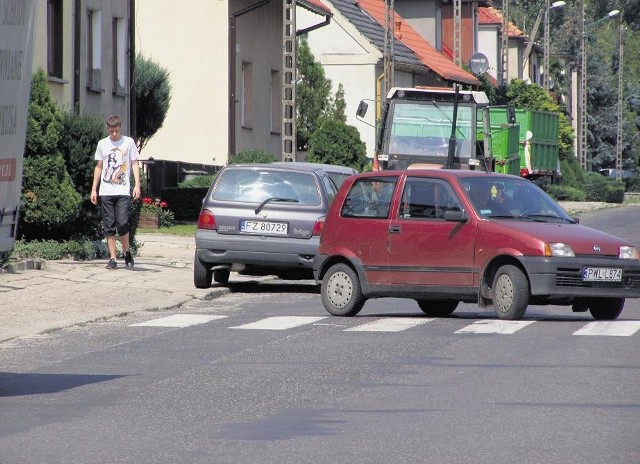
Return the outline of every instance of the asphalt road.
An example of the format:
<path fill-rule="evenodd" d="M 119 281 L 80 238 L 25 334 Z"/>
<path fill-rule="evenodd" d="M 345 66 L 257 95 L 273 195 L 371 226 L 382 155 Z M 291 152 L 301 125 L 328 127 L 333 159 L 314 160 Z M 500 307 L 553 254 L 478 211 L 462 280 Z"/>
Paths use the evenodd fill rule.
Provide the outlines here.
<path fill-rule="evenodd" d="M 619 321 L 594 323 L 588 313 L 572 313 L 567 308 L 530 306 L 523 321 L 498 321 L 475 305 L 462 305 L 450 318 L 427 319 L 413 301 L 393 299 L 370 300 L 356 318 L 335 318 L 325 312 L 312 282 L 270 282 L 236 284 L 233 292 L 210 301 L 197 301 L 179 310 L 137 313 L 56 332 L 47 336 L 9 341 L 0 352 L 0 462 L 5 463 L 508 463 L 640 463 L 638 431 L 640 420 L 640 300 L 628 301 Z M 595 212 L 581 219 L 586 225 L 603 225 L 640 245 L 638 209 Z"/>

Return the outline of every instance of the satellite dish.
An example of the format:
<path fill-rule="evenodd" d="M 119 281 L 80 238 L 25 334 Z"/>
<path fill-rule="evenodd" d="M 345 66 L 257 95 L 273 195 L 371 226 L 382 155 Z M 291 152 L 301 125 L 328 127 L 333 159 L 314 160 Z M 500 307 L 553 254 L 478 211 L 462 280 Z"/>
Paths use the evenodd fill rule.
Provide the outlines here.
<path fill-rule="evenodd" d="M 469 66 L 471 70 L 474 74 L 483 74 L 488 70 L 489 66 L 489 61 L 486 55 L 482 53 L 474 53 L 469 60 Z"/>

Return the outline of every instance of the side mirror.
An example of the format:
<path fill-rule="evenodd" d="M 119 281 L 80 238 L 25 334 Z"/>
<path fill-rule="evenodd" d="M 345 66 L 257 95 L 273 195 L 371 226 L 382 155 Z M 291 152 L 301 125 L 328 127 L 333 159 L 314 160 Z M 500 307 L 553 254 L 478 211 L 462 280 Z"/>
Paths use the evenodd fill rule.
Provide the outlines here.
<path fill-rule="evenodd" d="M 468 218 L 464 210 L 446 210 L 444 214 L 444 217 L 445 221 L 454 222 L 467 222 Z"/>
<path fill-rule="evenodd" d="M 362 118 L 366 115 L 368 108 L 368 103 L 363 100 L 361 100 L 358 106 L 356 114 L 358 117 Z"/>

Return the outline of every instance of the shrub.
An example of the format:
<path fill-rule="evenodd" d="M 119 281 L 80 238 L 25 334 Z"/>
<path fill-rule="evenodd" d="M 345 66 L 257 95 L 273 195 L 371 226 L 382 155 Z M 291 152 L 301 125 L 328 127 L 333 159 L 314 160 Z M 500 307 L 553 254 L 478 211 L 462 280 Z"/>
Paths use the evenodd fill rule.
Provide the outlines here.
<path fill-rule="evenodd" d="M 212 174 L 213 175 L 204 175 L 198 176 L 194 178 L 183 181 L 177 185 L 181 188 L 197 188 L 204 187 L 208 188 L 212 183 L 216 175 Z"/>
<path fill-rule="evenodd" d="M 586 201 L 586 194 L 582 191 L 572 187 L 568 187 L 563 185 L 546 185 L 545 188 L 546 192 L 551 196 L 557 201 Z"/>
<path fill-rule="evenodd" d="M 361 141 L 359 133 L 356 128 L 338 120 L 327 120 L 322 123 L 319 129 L 312 134 L 309 143 L 309 151 L 307 157 L 307 161 L 311 162 L 332 164 L 352 167 L 361 172 L 365 169 L 367 164 L 365 144 Z"/>
<path fill-rule="evenodd" d="M 28 241 L 21 240 L 16 241 L 13 253 L 13 257 L 18 258 L 35 258 L 53 260 L 66 259 L 87 260 L 99 258 L 107 256 L 106 247 L 102 242 L 89 240 L 69 241 L 41 240 Z"/>
<path fill-rule="evenodd" d="M 624 200 L 624 184 L 607 178 L 598 173 L 591 172 L 586 175 L 584 187 L 587 201 L 598 201 L 616 203 L 622 203 Z"/>
<path fill-rule="evenodd" d="M 228 164 L 235 164 L 258 163 L 271 163 L 277 161 L 277 157 L 272 153 L 266 151 L 260 150 L 245 150 L 230 156 L 229 159 Z"/>

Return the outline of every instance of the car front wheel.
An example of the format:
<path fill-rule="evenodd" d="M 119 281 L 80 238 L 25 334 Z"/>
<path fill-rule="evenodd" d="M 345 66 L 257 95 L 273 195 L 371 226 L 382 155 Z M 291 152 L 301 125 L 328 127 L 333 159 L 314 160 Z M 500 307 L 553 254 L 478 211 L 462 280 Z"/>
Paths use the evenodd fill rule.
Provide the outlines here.
<path fill-rule="evenodd" d="M 460 302 L 453 300 L 416 300 L 420 308 L 427 316 L 434 317 L 445 317 L 449 315 L 454 312 Z"/>
<path fill-rule="evenodd" d="M 517 320 L 523 317 L 527 308 L 529 299 L 529 283 L 523 271 L 517 267 L 512 265 L 504 265 L 498 269 L 493 281 L 492 290 L 493 296 L 492 296 L 495 313 L 499 319 L 512 320 Z"/>
<path fill-rule="evenodd" d="M 586 302 L 592 317 L 597 320 L 615 320 L 620 314 L 624 306 L 625 300 L 624 298 L 593 298 Z"/>
<path fill-rule="evenodd" d="M 331 266 L 323 278 L 321 288 L 321 296 L 322 302 L 326 310 L 331 314 L 337 316 L 354 316 L 361 310 L 366 300 L 362 293 L 358 276 L 352 268 L 345 264 L 340 263 Z"/>
<path fill-rule="evenodd" d="M 194 284 L 196 288 L 209 288 L 211 287 L 213 271 L 204 263 L 199 259 L 196 252 L 194 260 Z"/>

